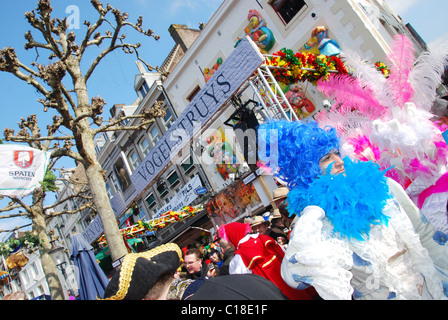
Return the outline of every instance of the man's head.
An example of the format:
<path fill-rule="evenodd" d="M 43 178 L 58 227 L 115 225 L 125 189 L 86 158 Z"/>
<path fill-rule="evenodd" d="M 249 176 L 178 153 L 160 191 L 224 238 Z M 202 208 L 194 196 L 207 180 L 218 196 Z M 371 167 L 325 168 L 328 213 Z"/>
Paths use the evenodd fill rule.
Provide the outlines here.
<path fill-rule="evenodd" d="M 333 150 L 328 153 L 321 158 L 319 162 L 319 165 L 322 170 L 322 174 L 328 174 L 334 175 L 338 174 L 343 173 L 345 172 L 344 163 L 340 156 L 339 151 L 335 150 Z M 327 170 L 330 165 L 331 169 L 328 173 Z"/>
<path fill-rule="evenodd" d="M 273 200 L 278 208 L 286 199 L 289 189 L 286 187 L 279 187 L 273 191 Z"/>
<path fill-rule="evenodd" d="M 254 233 L 267 234 L 269 227 L 269 221 L 267 221 L 261 216 L 256 216 L 251 224 L 252 230 Z"/>
<path fill-rule="evenodd" d="M 186 269 L 189 274 L 193 274 L 197 272 L 200 272 L 202 268 L 202 260 L 201 255 L 198 249 L 193 248 L 188 250 L 185 254 L 184 261 Z"/>

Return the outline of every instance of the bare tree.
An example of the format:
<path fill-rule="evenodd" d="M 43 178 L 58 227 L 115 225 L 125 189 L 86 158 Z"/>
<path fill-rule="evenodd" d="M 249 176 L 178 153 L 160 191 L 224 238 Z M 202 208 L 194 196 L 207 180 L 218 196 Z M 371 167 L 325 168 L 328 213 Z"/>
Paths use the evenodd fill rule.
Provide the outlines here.
<path fill-rule="evenodd" d="M 42 266 L 50 289 L 50 293 L 52 300 L 60 300 L 64 299 L 63 290 L 59 280 L 54 262 L 49 254 L 51 247 L 50 239 L 47 234 L 47 223 L 49 219 L 62 214 L 75 214 L 88 208 L 95 209 L 92 199 L 88 193 L 88 188 L 81 186 L 76 188 L 73 193 L 61 199 L 59 199 L 53 204 L 44 207 L 44 201 L 47 191 L 57 191 L 55 183 L 57 177 L 52 173 L 55 163 L 61 158 L 63 154 L 72 154 L 73 157 L 80 159 L 82 158 L 71 150 L 71 145 L 66 143 L 64 147 L 60 148 L 57 143 L 51 143 L 51 140 L 47 140 L 45 144 L 40 141 L 40 130 L 37 124 L 37 119 L 34 114 L 26 119 L 21 119 L 19 126 L 21 129 L 16 139 L 28 140 L 28 144 L 33 147 L 43 151 L 48 151 L 52 149 L 50 160 L 46 176 L 40 187 L 35 189 L 32 194 L 32 204 L 27 204 L 25 200 L 17 197 L 9 196 L 10 201 L 8 205 L 0 210 L 1 213 L 10 212 L 17 212 L 7 215 L 1 215 L 0 219 L 5 219 L 19 217 L 26 217 L 32 220 L 32 233 L 39 238 L 38 248 L 41 256 Z M 56 212 L 53 210 L 70 199 L 82 198 L 87 201 L 84 204 L 73 210 Z M 48 127 L 50 137 L 54 128 Z M 71 184 L 76 184 L 76 181 L 70 181 Z M 6 130 L 11 133 L 10 129 Z"/>
<path fill-rule="evenodd" d="M 8 72 L 29 84 L 42 94 L 43 98 L 38 100 L 44 107 L 44 111 L 53 110 L 58 114 L 53 119 L 53 124 L 48 127 L 48 136 L 42 137 L 37 133 L 30 136 L 23 130 L 16 135 L 12 129 L 5 129 L 4 133 L 6 141 L 27 142 L 32 146 L 42 142 L 64 142 L 64 147 L 53 150 L 53 156 L 69 156 L 78 161 L 84 166 L 96 209 L 101 219 L 113 260 L 121 258 L 127 251 L 106 192 L 104 172 L 97 158 L 94 146 L 94 136 L 101 132 L 119 130 L 134 130 L 146 126 L 154 121 L 156 117 L 166 115 L 159 104 L 139 115 L 123 117 L 105 122 L 101 116 L 106 101 L 98 97 L 89 100 L 87 84 L 95 69 L 105 56 L 120 48 L 126 53 L 136 54 L 138 59 L 144 63 L 149 70 L 159 70 L 147 64 L 138 54 L 139 43 L 133 44 L 124 42 L 126 35 L 121 32 L 126 27 L 148 37 L 159 39 L 150 28 L 146 31 L 142 29 L 143 20 L 140 16 L 135 24 L 127 21 L 128 15 L 108 4 L 105 8 L 99 0 L 90 0 L 99 17 L 95 23 L 85 22 L 86 32 L 78 43 L 75 31 L 68 32 L 67 18 L 63 19 L 51 18 L 52 7 L 49 0 L 40 0 L 36 9 L 24 14 L 28 22 L 42 37 L 41 41 L 35 40 L 33 33 L 29 30 L 25 35 L 26 41 L 25 48 L 49 52 L 50 63 L 44 66 L 35 62 L 30 67 L 22 63 L 13 48 L 8 47 L 0 51 L 0 71 Z M 96 57 L 84 73 L 81 67 L 81 61 L 90 46 L 97 46 L 104 49 Z M 131 127 L 120 127 L 122 120 L 139 117 L 141 120 L 138 125 Z M 62 81 L 70 76 L 72 89 L 65 86 Z M 62 130 L 69 130 L 67 135 L 54 135 Z M 100 28 L 103 24 L 110 29 L 100 33 Z M 111 15 L 114 21 L 107 20 Z M 77 151 L 71 150 L 74 145 Z M 28 119 L 33 122 L 35 117 Z"/>

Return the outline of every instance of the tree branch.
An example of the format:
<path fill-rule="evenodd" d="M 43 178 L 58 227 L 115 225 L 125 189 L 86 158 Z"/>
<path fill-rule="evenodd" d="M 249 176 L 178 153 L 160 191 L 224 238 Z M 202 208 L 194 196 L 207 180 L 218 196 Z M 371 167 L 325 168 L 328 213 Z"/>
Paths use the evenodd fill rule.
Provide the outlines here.
<path fill-rule="evenodd" d="M 83 162 L 84 160 L 81 155 L 77 152 L 64 148 L 59 148 L 52 151 L 51 157 L 67 156 L 77 161 Z"/>
<path fill-rule="evenodd" d="M 58 212 L 51 212 L 46 214 L 46 219 L 54 217 L 64 214 L 75 214 L 80 212 L 88 208 L 94 209 L 94 206 L 92 202 L 90 202 L 85 204 L 84 204 L 76 209 L 74 210 L 65 210 Z"/>
<path fill-rule="evenodd" d="M 9 132 L 5 132 L 9 129 L 5 129 L 4 132 L 5 139 L 7 141 L 20 142 L 24 142 L 28 143 L 38 141 L 48 141 L 46 140 L 54 141 L 58 141 L 73 140 L 74 136 L 57 137 L 53 136 L 41 137 L 30 137 L 16 136 L 12 136 Z M 13 130 L 12 133 L 14 132 Z"/>
<path fill-rule="evenodd" d="M 93 199 L 91 196 L 84 196 L 83 194 L 89 191 L 90 190 L 81 190 L 75 194 L 68 196 L 67 197 L 63 199 L 58 201 L 52 205 L 44 207 L 44 211 L 51 209 L 52 209 L 65 202 L 72 199 L 77 198 L 81 198 L 89 201 Z"/>
<path fill-rule="evenodd" d="M 13 232 L 22 228 L 23 228 L 33 225 L 31 224 L 27 224 L 25 225 L 16 227 L 10 230 L 0 230 L 0 233 Z"/>

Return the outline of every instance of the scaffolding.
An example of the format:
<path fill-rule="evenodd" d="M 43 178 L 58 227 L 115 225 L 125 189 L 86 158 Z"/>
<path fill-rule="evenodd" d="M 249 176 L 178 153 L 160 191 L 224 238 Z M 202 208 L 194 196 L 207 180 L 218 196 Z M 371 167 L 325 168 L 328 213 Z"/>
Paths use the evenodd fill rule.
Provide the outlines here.
<path fill-rule="evenodd" d="M 289 102 L 278 83 L 274 77 L 268 65 L 262 64 L 248 81 L 256 96 L 268 120 L 280 120 L 297 121 L 298 117 L 292 108 Z"/>

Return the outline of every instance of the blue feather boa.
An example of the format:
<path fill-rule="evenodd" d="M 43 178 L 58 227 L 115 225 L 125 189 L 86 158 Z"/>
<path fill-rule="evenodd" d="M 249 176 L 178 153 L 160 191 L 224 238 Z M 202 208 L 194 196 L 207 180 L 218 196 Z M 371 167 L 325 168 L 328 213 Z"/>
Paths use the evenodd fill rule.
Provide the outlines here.
<path fill-rule="evenodd" d="M 295 188 L 287 194 L 288 212 L 300 215 L 303 209 L 309 205 L 315 205 L 321 207 L 325 212 L 328 219 L 334 227 L 333 233 L 341 235 L 339 237 L 355 238 L 362 241 L 368 238 L 369 232 L 372 225 L 388 224 L 389 217 L 383 214 L 383 209 L 386 204 L 388 199 L 392 198 L 389 192 L 389 188 L 387 184 L 387 179 L 384 175 L 385 171 L 380 171 L 377 164 L 370 162 L 353 162 L 346 156 L 344 160 L 345 174 L 333 175 L 328 174 L 324 175 L 320 175 L 310 184 L 308 188 Z M 331 170 L 331 164 L 327 170 Z"/>

